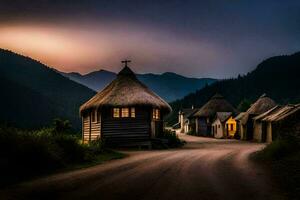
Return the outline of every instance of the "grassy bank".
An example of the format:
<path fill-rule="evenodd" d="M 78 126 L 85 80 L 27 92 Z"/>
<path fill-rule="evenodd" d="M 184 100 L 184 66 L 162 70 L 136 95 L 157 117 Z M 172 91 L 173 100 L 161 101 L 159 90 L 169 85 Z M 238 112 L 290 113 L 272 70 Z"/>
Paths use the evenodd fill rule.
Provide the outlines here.
<path fill-rule="evenodd" d="M 253 155 L 253 159 L 258 162 L 264 164 L 272 173 L 274 179 L 285 192 L 285 196 L 289 199 L 298 199 L 300 195 L 300 143 L 299 139 L 294 137 L 289 136 L 287 137 L 281 138 L 268 145 L 265 149 Z"/>
<path fill-rule="evenodd" d="M 97 141 L 90 144 L 82 144 L 77 135 L 72 133 L 70 129 L 55 126 L 53 127 L 32 131 L 26 131 L 9 127 L 0 127 L 0 187 L 19 182 L 27 179 L 60 171 L 81 168 L 101 163 L 108 160 L 121 158 L 125 155 L 114 151 L 106 149 L 101 141 Z"/>

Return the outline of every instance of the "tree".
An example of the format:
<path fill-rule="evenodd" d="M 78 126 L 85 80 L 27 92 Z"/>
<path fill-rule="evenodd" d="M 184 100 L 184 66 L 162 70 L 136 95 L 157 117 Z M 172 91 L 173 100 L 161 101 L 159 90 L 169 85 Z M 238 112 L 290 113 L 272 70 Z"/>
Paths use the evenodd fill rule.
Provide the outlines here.
<path fill-rule="evenodd" d="M 71 124 L 69 120 L 67 120 L 57 119 L 59 118 L 53 120 L 54 133 L 66 133 L 70 132 L 72 128 Z"/>
<path fill-rule="evenodd" d="M 250 101 L 247 99 L 243 99 L 239 104 L 237 108 L 240 112 L 244 112 L 248 110 L 251 105 L 251 101 Z"/>

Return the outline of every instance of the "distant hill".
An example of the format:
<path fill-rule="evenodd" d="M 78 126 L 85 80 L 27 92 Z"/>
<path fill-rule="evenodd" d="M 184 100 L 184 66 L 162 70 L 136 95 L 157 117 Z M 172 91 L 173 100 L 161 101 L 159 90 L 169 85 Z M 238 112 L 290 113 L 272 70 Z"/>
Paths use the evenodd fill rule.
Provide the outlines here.
<path fill-rule="evenodd" d="M 0 114 L 0 122 L 10 123 L 16 126 L 24 128 L 35 128 L 48 125 L 53 119 L 58 117 L 70 120 L 75 128 L 79 129 L 81 125 L 79 114 L 79 106 L 92 97 L 95 93 L 94 91 L 84 86 L 72 81 L 39 62 L 28 57 L 22 56 L 6 50 L 0 49 L 0 75 L 1 95 L 0 102 L 2 107 Z"/>
<path fill-rule="evenodd" d="M 179 99 L 190 93 L 203 88 L 206 84 L 210 84 L 216 81 L 215 79 L 207 78 L 190 78 L 179 75 L 175 73 L 168 72 L 161 74 L 137 74 L 138 79 L 145 84 L 165 100 L 169 102 L 174 100 Z M 101 90 L 108 84 L 116 77 L 116 73 L 104 70 L 100 70 L 84 75 L 77 73 L 66 73 L 60 72 L 65 76 L 94 90 L 97 91 Z"/>
<path fill-rule="evenodd" d="M 181 108 L 187 108 L 192 106 L 199 107 L 209 100 L 211 96 L 218 92 L 225 96 L 229 102 L 236 106 L 244 99 L 246 99 L 252 102 L 256 100 L 261 95 L 265 93 L 272 98 L 278 103 L 284 104 L 289 103 L 296 103 L 300 102 L 300 52 L 286 56 L 278 56 L 267 59 L 258 65 L 256 69 L 246 75 L 236 77 L 238 78 L 219 81 L 194 93 L 189 94 L 182 99 L 172 102 L 171 105 L 174 111 L 168 120 L 171 124 L 175 123 L 178 111 Z"/>

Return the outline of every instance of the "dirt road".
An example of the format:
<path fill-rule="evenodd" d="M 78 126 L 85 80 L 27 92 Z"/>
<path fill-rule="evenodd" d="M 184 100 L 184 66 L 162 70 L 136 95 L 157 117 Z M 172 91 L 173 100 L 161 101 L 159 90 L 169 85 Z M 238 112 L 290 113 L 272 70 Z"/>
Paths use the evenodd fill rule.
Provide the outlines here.
<path fill-rule="evenodd" d="M 120 160 L 116 160 L 100 165 L 89 168 L 52 176 L 25 183 L 12 187 L 0 192 L 0 199 L 116 199 L 185 199 L 189 200 L 194 199 L 208 200 L 221 199 L 240 199 L 244 200 L 251 199 L 281 199 L 277 190 L 270 180 L 267 172 L 250 162 L 248 158 L 249 154 L 261 149 L 265 145 L 232 140 L 219 140 L 208 138 L 202 138 L 190 136 L 181 136 L 187 143 L 184 148 L 173 150 L 128 152 L 130 157 Z"/>

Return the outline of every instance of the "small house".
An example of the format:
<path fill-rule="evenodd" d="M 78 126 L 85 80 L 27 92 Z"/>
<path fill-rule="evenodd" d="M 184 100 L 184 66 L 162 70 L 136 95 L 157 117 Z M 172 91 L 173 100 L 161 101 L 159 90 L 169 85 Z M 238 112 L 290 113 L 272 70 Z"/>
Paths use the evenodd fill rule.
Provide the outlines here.
<path fill-rule="evenodd" d="M 241 137 L 243 134 L 243 129 L 240 127 L 242 127 L 241 120 L 244 116 L 246 113 L 247 112 L 242 112 L 238 114 L 234 119 L 236 123 L 236 134 L 238 135 L 239 139 L 243 139 Z"/>
<path fill-rule="evenodd" d="M 179 119 L 180 128 L 180 132 L 183 133 L 187 133 L 192 130 L 192 119 L 189 117 L 192 115 L 196 112 L 198 111 L 198 109 L 193 107 L 192 105 L 192 108 L 188 108 L 182 109 L 179 111 L 178 119 Z"/>
<path fill-rule="evenodd" d="M 241 139 L 246 140 L 253 140 L 253 131 L 254 133 L 253 126 L 253 118 L 269 110 L 275 106 L 277 106 L 276 105 L 275 101 L 274 101 L 265 94 L 261 95 L 256 102 L 250 106 L 250 107 L 243 115 L 239 123 L 240 123 L 240 133 Z"/>
<path fill-rule="evenodd" d="M 236 132 L 236 128 L 237 128 L 236 122 L 233 117 L 232 114 L 232 112 L 218 112 L 217 111 L 215 120 L 212 122 L 212 126 L 211 131 L 212 129 L 212 135 L 216 138 L 233 138 Z"/>
<path fill-rule="evenodd" d="M 278 105 L 261 114 L 253 118 L 253 140 L 257 142 L 266 142 L 267 140 L 267 128 L 266 123 L 262 120 L 267 116 L 277 112 L 278 111 L 283 107 Z M 268 140 L 270 139 L 269 137 Z"/>
<path fill-rule="evenodd" d="M 124 67 L 118 74 L 115 80 L 114 80 L 102 90 L 80 107 L 80 114 L 82 118 L 82 135 L 84 143 L 100 138 L 104 139 L 106 144 L 113 145 L 127 145 L 139 143 L 148 142 L 158 134 L 163 131 L 163 121 L 164 117 L 171 112 L 171 106 L 137 79 L 133 71 L 128 67 L 126 62 Z"/>
<path fill-rule="evenodd" d="M 195 130 L 196 134 L 206 136 L 213 136 L 212 134 L 211 127 L 213 121 L 215 117 L 217 112 L 228 112 L 237 113 L 237 111 L 223 96 L 219 94 L 215 94 L 211 99 L 194 114 L 191 116 L 196 119 L 195 120 Z"/>
<path fill-rule="evenodd" d="M 291 104 L 284 106 L 277 106 L 262 114 L 254 118 L 254 139 L 259 142 L 266 142 L 270 143 L 280 135 L 285 135 L 289 134 L 294 135 L 298 137 L 300 136 L 300 104 L 292 105 Z"/>

